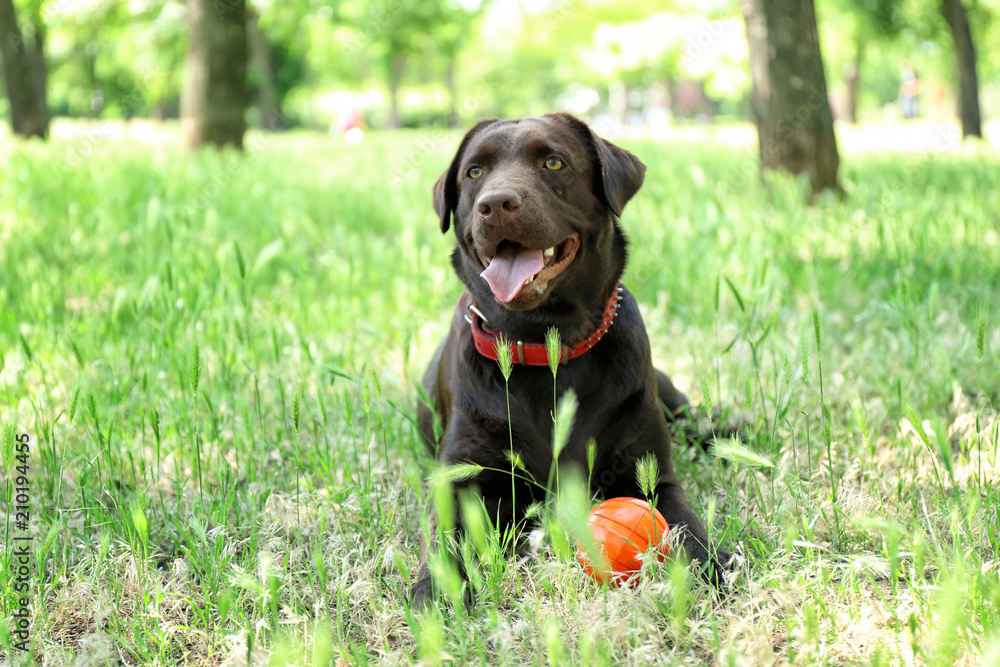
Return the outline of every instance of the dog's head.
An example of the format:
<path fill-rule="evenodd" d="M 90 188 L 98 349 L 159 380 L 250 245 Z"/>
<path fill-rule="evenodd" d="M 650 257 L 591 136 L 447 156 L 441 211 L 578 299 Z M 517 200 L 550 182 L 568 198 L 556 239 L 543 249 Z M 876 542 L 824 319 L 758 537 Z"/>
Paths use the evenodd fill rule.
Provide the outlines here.
<path fill-rule="evenodd" d="M 624 240 L 615 221 L 642 183 L 646 167 L 631 153 L 597 137 L 585 123 L 567 114 L 560 113 L 520 120 L 480 122 L 465 135 L 452 162 L 434 186 L 434 207 L 440 217 L 441 232 L 447 232 L 453 219 L 458 246 L 452 260 L 459 276 L 482 305 L 488 300 L 509 311 L 532 310 L 553 302 L 579 302 L 580 295 L 597 298 L 620 278 L 625 262 Z"/>

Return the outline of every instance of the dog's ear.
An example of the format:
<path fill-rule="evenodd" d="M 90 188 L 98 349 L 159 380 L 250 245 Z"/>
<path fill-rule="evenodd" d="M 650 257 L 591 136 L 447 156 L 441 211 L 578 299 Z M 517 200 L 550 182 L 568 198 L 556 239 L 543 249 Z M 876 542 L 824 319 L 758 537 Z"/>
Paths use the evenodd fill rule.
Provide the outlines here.
<path fill-rule="evenodd" d="M 595 169 L 594 191 L 617 217 L 621 215 L 623 208 L 641 187 L 646 169 L 645 165 L 632 153 L 598 137 L 584 122 L 569 114 L 563 113 L 554 113 L 546 116 L 567 125 L 587 147 L 588 154 L 593 162 Z"/>
<path fill-rule="evenodd" d="M 433 187 L 433 200 L 434 208 L 440 219 L 440 226 L 442 233 L 446 233 L 449 229 L 452 212 L 457 204 L 455 192 L 455 187 L 451 188 L 451 196 L 449 196 L 447 184 L 449 180 L 454 181 L 456 176 L 452 174 L 455 164 L 461 159 L 459 154 L 454 159 L 451 166 L 440 176 Z"/>
<path fill-rule="evenodd" d="M 450 226 L 452 216 L 458 206 L 458 187 L 457 183 L 458 173 L 463 157 L 466 148 L 475 134 L 486 127 L 495 123 L 497 119 L 481 121 L 471 128 L 464 137 L 450 165 L 439 178 L 433 188 L 433 200 L 434 208 L 440 219 L 440 226 L 442 233 L 446 233 Z"/>
<path fill-rule="evenodd" d="M 634 154 L 592 134 L 600 160 L 600 184 L 595 182 L 595 188 L 603 188 L 606 203 L 616 217 L 620 217 L 623 209 L 627 203 L 638 191 L 643 183 L 646 167 Z"/>

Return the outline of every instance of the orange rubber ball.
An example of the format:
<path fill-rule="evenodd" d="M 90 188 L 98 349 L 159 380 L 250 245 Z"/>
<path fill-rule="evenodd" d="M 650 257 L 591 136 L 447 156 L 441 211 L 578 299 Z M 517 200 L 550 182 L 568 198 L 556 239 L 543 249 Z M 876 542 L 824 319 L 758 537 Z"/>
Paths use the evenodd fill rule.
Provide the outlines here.
<path fill-rule="evenodd" d="M 583 544 L 578 541 L 577 548 L 578 559 L 589 576 L 602 583 L 609 582 L 619 586 L 641 570 L 642 562 L 641 557 L 651 545 L 655 546 L 660 562 L 670 551 L 665 539 L 669 528 L 662 514 L 643 500 L 627 497 L 620 497 L 604 501 L 590 512 L 588 523 L 601 553 L 603 563 L 593 564 Z"/>

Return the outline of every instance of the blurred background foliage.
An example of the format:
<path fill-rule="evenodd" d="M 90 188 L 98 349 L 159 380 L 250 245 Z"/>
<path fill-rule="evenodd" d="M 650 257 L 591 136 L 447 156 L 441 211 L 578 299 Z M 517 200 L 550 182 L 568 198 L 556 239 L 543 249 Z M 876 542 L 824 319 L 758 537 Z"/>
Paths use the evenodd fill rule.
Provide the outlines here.
<path fill-rule="evenodd" d="M 249 5 L 251 126 L 265 125 L 264 117 L 279 112 L 289 126 L 329 129 L 347 114 L 358 115 L 366 128 L 460 126 L 485 116 L 522 116 L 563 108 L 594 119 L 606 114 L 627 124 L 639 124 L 660 113 L 677 122 L 745 119 L 750 88 L 745 30 L 736 0 L 300 0 L 253 0 Z M 177 0 L 14 0 L 25 40 L 36 30 L 45 30 L 49 104 L 53 117 L 176 119 L 179 115 L 184 62 L 188 41 L 185 4 Z M 835 113 L 843 119 L 852 76 L 857 76 L 857 110 L 860 119 L 879 119 L 896 114 L 902 63 L 911 61 L 923 81 L 922 108 L 928 113 L 953 114 L 956 85 L 954 46 L 936 0 L 817 0 L 818 21 L 827 78 Z M 965 2 L 978 52 L 983 113 L 990 117 L 1000 102 L 1000 0 Z M 0 114 L 7 114 L 7 100 L 0 96 Z"/>

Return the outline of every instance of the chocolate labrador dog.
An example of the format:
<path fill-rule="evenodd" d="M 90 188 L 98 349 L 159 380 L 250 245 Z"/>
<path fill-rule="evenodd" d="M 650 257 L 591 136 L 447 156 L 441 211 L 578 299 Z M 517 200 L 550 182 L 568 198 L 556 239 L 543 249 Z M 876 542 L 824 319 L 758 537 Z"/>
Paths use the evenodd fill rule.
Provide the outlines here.
<path fill-rule="evenodd" d="M 451 263 L 466 289 L 459 299 L 448 335 L 436 351 L 422 382 L 444 429 L 439 442 L 435 437 L 434 414 L 424 405 L 418 406 L 418 428 L 444 464 L 475 463 L 486 470 L 455 487 L 473 487 L 502 531 L 532 502 L 543 498 L 545 492 L 521 479 L 511 480 L 509 454 L 511 439 L 529 478 L 545 481 L 552 465 L 552 421 L 553 379 L 543 341 L 549 328 L 556 327 L 562 342 L 556 392 L 574 391 L 580 402 L 570 436 L 558 464 L 578 466 L 587 474 L 587 441 L 597 441 L 591 492 L 602 497 L 643 497 L 635 477 L 636 461 L 651 453 L 658 460 L 657 507 L 672 528 L 683 528 L 682 546 L 688 557 L 701 563 L 708 578 L 719 583 L 728 555 L 721 550 L 711 554 L 706 530 L 689 506 L 671 466 L 671 437 L 661 400 L 670 414 L 684 411 L 688 399 L 652 364 L 649 340 L 635 298 L 619 282 L 626 264 L 626 239 L 618 223 L 623 208 L 643 184 L 645 167 L 635 155 L 596 136 L 583 121 L 559 112 L 539 118 L 481 121 L 465 135 L 451 164 L 434 186 L 434 204 L 443 234 L 453 223 L 457 244 Z M 420 571 L 411 593 L 415 606 L 424 603 L 433 595 L 425 544 Z M 506 384 L 496 360 L 498 335 L 508 339 L 515 366 Z"/>

